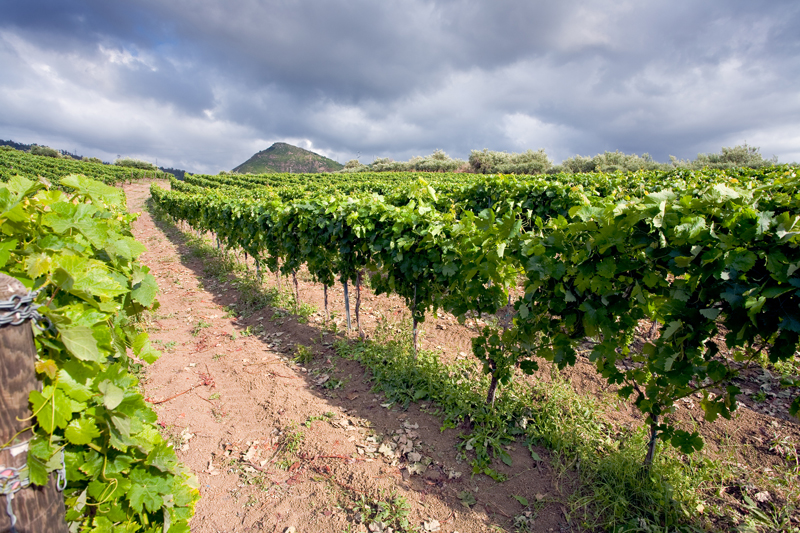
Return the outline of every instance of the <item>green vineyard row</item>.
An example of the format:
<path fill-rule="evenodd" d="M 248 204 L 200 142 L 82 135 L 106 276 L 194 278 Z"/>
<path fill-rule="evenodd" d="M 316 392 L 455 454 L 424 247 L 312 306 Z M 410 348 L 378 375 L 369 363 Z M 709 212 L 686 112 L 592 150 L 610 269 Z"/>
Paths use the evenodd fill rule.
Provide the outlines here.
<path fill-rule="evenodd" d="M 159 355 L 137 323 L 143 311 L 156 309 L 156 280 L 136 258 L 146 249 L 131 236 L 130 225 L 136 216 L 127 213 L 122 191 L 81 176 L 57 176 L 60 187 L 70 192 L 50 189 L 41 181 L 15 176 L 0 185 L 0 271 L 20 280 L 30 290 L 37 290 L 38 311 L 52 323 L 54 328 L 34 329 L 38 355 L 35 367 L 43 386 L 31 392 L 29 398 L 34 414 L 31 425 L 20 438 L 31 438 L 27 464 L 31 483 L 44 486 L 51 471 L 61 468 L 62 456 L 66 466 L 67 482 L 64 494 L 70 531 L 144 531 L 150 533 L 186 533 L 199 494 L 195 477 L 177 460 L 173 447 L 163 439 L 155 424 L 156 414 L 140 394 L 128 350 L 141 360 L 152 363 Z"/>
<path fill-rule="evenodd" d="M 509 302 L 510 289 L 522 281 L 523 294 L 514 299 L 515 317 L 510 327 L 487 328 L 472 344 L 492 380 L 491 399 L 495 385 L 509 382 L 516 368 L 531 374 L 540 358 L 564 366 L 575 363 L 578 346 L 591 345 L 589 356 L 600 373 L 647 416 L 654 442 L 657 436 L 688 452 L 703 446 L 698 434 L 679 430 L 664 418 L 678 399 L 700 391 L 707 419 L 731 416 L 739 389 L 728 384 L 739 368 L 735 362 L 767 354 L 773 362 L 794 357 L 800 335 L 800 262 L 798 177 L 792 167 L 771 167 L 763 170 L 646 172 L 631 174 L 540 177 L 476 176 L 432 176 L 430 185 L 416 175 L 387 177 L 396 184 L 383 195 L 384 182 L 370 185 L 371 176 L 359 175 L 350 185 L 327 173 L 307 183 L 271 176 L 272 184 L 256 184 L 250 176 L 199 177 L 218 185 L 176 184 L 176 190 L 150 189 L 155 202 L 171 215 L 201 231 L 212 231 L 229 246 L 239 246 L 267 268 L 289 274 L 305 264 L 313 278 L 329 287 L 336 281 L 357 282 L 361 273 L 371 273 L 371 285 L 377 293 L 394 293 L 404 298 L 417 323 L 431 310 L 443 309 L 461 318 L 495 312 Z M 649 321 L 652 333 L 639 349 L 631 346 L 641 319 Z M 724 337 L 724 346 L 712 339 Z"/>

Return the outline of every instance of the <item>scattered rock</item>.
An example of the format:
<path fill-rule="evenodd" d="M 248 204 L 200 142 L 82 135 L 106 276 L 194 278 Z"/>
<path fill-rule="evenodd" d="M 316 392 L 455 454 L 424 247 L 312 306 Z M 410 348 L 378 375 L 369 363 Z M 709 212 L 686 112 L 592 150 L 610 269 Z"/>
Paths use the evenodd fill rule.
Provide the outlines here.
<path fill-rule="evenodd" d="M 424 530 L 430 532 L 436 532 L 440 531 L 441 527 L 440 523 L 437 520 L 433 519 L 432 520 L 424 522 L 423 525 Z"/>
<path fill-rule="evenodd" d="M 767 503 L 765 502 L 771 501 L 771 496 L 769 492 L 767 491 L 763 491 L 757 493 L 753 496 L 754 500 L 761 503 Z"/>

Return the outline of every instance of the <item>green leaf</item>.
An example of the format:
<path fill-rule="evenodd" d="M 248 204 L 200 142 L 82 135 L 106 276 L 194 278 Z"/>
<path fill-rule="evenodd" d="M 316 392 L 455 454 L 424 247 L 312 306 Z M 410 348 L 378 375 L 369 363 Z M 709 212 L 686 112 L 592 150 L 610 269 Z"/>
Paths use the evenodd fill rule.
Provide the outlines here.
<path fill-rule="evenodd" d="M 676 430 L 674 435 L 671 438 L 671 444 L 686 454 L 689 454 L 702 449 L 704 444 L 698 432 L 689 433 L 683 430 Z"/>
<path fill-rule="evenodd" d="M 513 466 L 513 461 L 510 455 L 504 450 L 500 448 L 498 450 L 500 455 L 501 461 L 508 466 Z"/>
<path fill-rule="evenodd" d="M 174 449 L 166 442 L 161 442 L 149 453 L 145 464 L 152 466 L 164 472 L 168 472 L 172 470 L 177 463 L 177 460 Z"/>
<path fill-rule="evenodd" d="M 37 421 L 46 432 L 52 433 L 56 427 L 61 428 L 65 428 L 72 416 L 72 404 L 62 391 L 51 386 L 46 386 L 41 393 L 34 390 L 29 395 L 29 400 L 36 415 Z"/>
<path fill-rule="evenodd" d="M 137 335 L 132 343 L 132 347 L 134 354 L 149 363 L 153 363 L 160 357 L 161 353 L 159 351 L 152 349 L 147 332 L 143 332 Z"/>
<path fill-rule="evenodd" d="M 131 486 L 127 496 L 133 509 L 141 514 L 145 508 L 150 512 L 154 512 L 158 510 L 162 507 L 164 501 L 160 491 L 164 489 L 162 480 L 158 477 L 149 474 L 140 467 L 131 472 Z"/>
<path fill-rule="evenodd" d="M 63 328 L 59 329 L 62 341 L 69 352 L 79 359 L 85 361 L 104 362 L 105 358 L 100 352 L 98 348 L 97 342 L 94 337 L 92 328 L 84 326 L 75 326 L 73 327 Z"/>
<path fill-rule="evenodd" d="M 726 254 L 725 261 L 726 266 L 738 272 L 744 273 L 752 269 L 755 265 L 757 257 L 753 252 L 745 250 L 738 250 Z"/>
<path fill-rule="evenodd" d="M 70 175 L 60 179 L 59 184 L 77 189 L 80 194 L 88 196 L 94 201 L 98 203 L 102 202 L 111 206 L 121 206 L 123 202 L 123 195 L 121 190 L 104 184 L 81 175 Z"/>
<path fill-rule="evenodd" d="M 469 490 L 465 490 L 458 493 L 458 498 L 460 499 L 462 506 L 469 507 L 476 504 L 477 501 L 473 493 L 472 494 Z"/>
<path fill-rule="evenodd" d="M 84 445 L 89 443 L 101 435 L 101 433 L 94 422 L 94 421 L 84 418 L 75 419 L 70 422 L 65 432 L 65 436 L 70 443 L 78 445 Z"/>
<path fill-rule="evenodd" d="M 679 320 L 669 322 L 667 327 L 662 334 L 661 338 L 665 339 L 669 338 L 683 326 L 683 322 Z"/>
<path fill-rule="evenodd" d="M 0 242 L 0 268 L 4 267 L 10 257 L 11 251 L 15 249 L 18 242 L 15 238 L 7 241 Z"/>
<path fill-rule="evenodd" d="M 152 274 L 145 272 L 138 272 L 133 279 L 133 289 L 131 295 L 133 300 L 145 307 L 150 307 L 153 303 L 158 291 L 158 287 L 155 278 Z"/>
<path fill-rule="evenodd" d="M 98 384 L 98 388 L 103 394 L 103 402 L 106 408 L 112 410 L 116 408 L 122 401 L 124 397 L 124 391 L 109 381 L 105 380 Z"/>
<path fill-rule="evenodd" d="M 513 495 L 512 496 L 513 498 L 519 502 L 522 506 L 527 507 L 529 506 L 529 503 L 527 499 L 521 496 Z"/>
<path fill-rule="evenodd" d="M 49 474 L 44 462 L 32 454 L 28 454 L 26 463 L 28 468 L 28 473 L 31 483 L 38 486 L 43 486 L 47 485 L 49 478 Z"/>

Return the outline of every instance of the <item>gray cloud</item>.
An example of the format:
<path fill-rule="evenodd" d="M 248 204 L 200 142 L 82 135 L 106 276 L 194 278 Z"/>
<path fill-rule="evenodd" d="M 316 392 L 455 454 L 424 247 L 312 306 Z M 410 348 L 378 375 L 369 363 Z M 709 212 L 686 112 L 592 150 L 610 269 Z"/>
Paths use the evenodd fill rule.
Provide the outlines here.
<path fill-rule="evenodd" d="M 471 149 L 522 150 L 544 147 L 554 160 L 618 149 L 666 159 L 671 154 L 684 158 L 746 141 L 785 161 L 800 160 L 800 98 L 796 89 L 800 71 L 799 6 L 794 2 L 623 2 L 603 0 L 592 2 L 384 1 L 356 0 L 308 4 L 289 1 L 142 0 L 123 3 L 34 0 L 7 7 L 0 23 L 0 68 L 15 75 L 0 78 L 0 137 L 20 135 L 19 141 L 78 144 L 88 153 L 134 155 L 198 171 L 229 169 L 275 141 L 292 141 L 343 161 L 362 153 L 362 161 L 377 156 L 405 159 L 441 148 L 456 157 L 466 157 Z"/>

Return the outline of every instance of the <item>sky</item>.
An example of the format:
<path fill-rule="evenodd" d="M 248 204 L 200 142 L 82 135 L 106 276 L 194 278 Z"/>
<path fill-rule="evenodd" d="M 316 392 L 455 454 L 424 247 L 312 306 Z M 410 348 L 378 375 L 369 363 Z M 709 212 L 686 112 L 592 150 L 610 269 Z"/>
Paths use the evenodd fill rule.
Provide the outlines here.
<path fill-rule="evenodd" d="M 46 145 L 112 161 L 120 156 L 146 160 L 164 166 L 212 174 L 235 167 L 274 142 L 289 142 L 344 163 L 355 158 L 366 164 L 381 156 L 401 161 L 439 149 L 456 158 L 467 159 L 471 150 L 521 151 L 544 149 L 554 163 L 575 155 L 591 156 L 608 150 L 651 155 L 655 160 L 687 159 L 746 142 L 784 163 L 800 159 L 800 1 L 592 0 L 585 1 L 493 0 L 260 0 L 29 0 L 23 1 L 0 1 L 0 139 Z"/>

